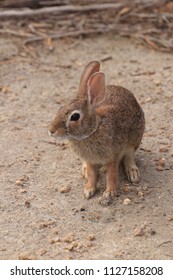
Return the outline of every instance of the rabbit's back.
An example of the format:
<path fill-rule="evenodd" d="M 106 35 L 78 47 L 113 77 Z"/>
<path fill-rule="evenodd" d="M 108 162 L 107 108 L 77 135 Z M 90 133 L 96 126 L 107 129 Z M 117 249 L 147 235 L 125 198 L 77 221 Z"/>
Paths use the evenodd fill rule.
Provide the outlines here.
<path fill-rule="evenodd" d="M 105 118 L 105 121 L 110 122 L 112 131 L 112 133 L 116 139 L 119 137 L 119 141 L 126 143 L 130 145 L 134 145 L 137 148 L 140 143 L 145 127 L 145 123 L 144 114 L 141 108 L 133 94 L 128 90 L 122 87 L 118 86 L 113 86 L 111 85 L 106 87 L 106 94 L 104 104 L 110 106 L 110 109 L 108 109 L 108 113 L 109 117 Z"/>
<path fill-rule="evenodd" d="M 106 120 L 111 122 L 111 127 L 114 131 L 114 135 L 117 135 L 118 129 L 120 135 L 126 137 L 126 141 L 130 144 L 132 142 L 138 142 L 139 137 L 140 138 L 139 142 L 140 142 L 144 129 L 145 124 L 144 115 L 142 109 L 138 103 L 132 92 L 122 87 L 118 86 L 113 86 L 111 85 L 106 87 L 106 94 L 105 99 L 103 103 L 110 106 L 110 111 L 108 108 L 108 112 Z"/>

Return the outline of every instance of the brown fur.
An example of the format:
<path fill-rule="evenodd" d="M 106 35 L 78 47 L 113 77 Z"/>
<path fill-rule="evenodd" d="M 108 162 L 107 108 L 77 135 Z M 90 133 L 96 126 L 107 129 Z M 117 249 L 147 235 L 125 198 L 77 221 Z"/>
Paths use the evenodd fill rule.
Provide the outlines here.
<path fill-rule="evenodd" d="M 99 70 L 100 64 L 95 61 L 88 64 L 84 70 L 81 79 L 77 98 L 72 101 L 61 109 L 58 114 L 52 122 L 49 131 L 55 137 L 65 138 L 69 139 L 75 152 L 82 158 L 86 165 L 86 169 L 88 181 L 84 189 L 84 193 L 87 198 L 91 197 L 96 191 L 97 165 L 100 164 L 107 166 L 107 187 L 104 196 L 114 196 L 116 192 L 116 185 L 118 174 L 118 169 L 119 161 L 123 159 L 128 179 L 133 182 L 139 181 L 140 177 L 139 171 L 134 160 L 134 152 L 138 147 L 141 141 L 143 135 L 145 123 L 143 111 L 136 100 L 133 94 L 125 88 L 111 85 L 105 88 L 104 83 L 104 74 L 100 72 L 93 73 L 95 69 Z M 80 112 L 80 119 L 76 121 L 70 121 L 70 117 L 73 112 Z"/>

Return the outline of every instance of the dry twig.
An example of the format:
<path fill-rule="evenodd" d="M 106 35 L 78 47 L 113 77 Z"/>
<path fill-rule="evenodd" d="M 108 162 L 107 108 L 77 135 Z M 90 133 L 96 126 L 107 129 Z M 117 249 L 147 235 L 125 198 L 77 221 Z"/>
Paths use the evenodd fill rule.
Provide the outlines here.
<path fill-rule="evenodd" d="M 109 4 L 99 4 L 80 6 L 69 5 L 67 6 L 61 6 L 47 7 L 39 9 L 31 10 L 33 9 L 17 10 L 5 10 L 0 12 L 0 18 L 19 17 L 30 17 L 41 15 L 50 14 L 58 14 L 76 12 L 74 13 L 80 12 L 84 12 L 95 11 L 111 9 L 119 9 L 125 6 L 121 3 L 111 3 Z"/>
<path fill-rule="evenodd" d="M 83 0 L 63 0 L 63 2 L 56 0 L 46 1 L 48 0 L 36 0 L 35 3 L 38 7 L 34 9 L 0 10 L 0 19 L 2 19 L 0 33 L 27 38 L 24 42 L 26 44 L 37 42 L 47 39 L 58 39 L 66 37 L 79 37 L 98 33 L 113 32 L 122 36 L 126 36 L 134 38 L 141 41 L 151 48 L 163 51 L 173 51 L 173 41 L 172 37 L 173 31 L 173 13 L 169 13 L 170 5 L 168 0 L 136 0 L 132 1 L 122 0 L 117 0 L 116 2 L 109 0 L 91 0 L 87 2 L 95 4 L 85 5 Z M 24 0 L 24 3 L 31 5 L 32 0 Z M 7 4 L 11 2 L 15 5 L 15 1 L 11 0 L 4 0 Z M 69 5 L 69 3 L 76 4 L 78 5 Z M 17 2 L 22 2 L 22 0 L 18 0 Z M 56 4 L 58 6 L 51 6 Z"/>

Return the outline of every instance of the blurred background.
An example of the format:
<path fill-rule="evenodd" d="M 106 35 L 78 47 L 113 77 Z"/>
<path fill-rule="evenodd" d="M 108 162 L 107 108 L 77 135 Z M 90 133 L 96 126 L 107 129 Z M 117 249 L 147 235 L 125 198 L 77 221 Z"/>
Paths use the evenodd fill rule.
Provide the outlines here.
<path fill-rule="evenodd" d="M 29 44 L 40 41 L 47 40 L 51 47 L 51 40 L 60 38 L 69 37 L 91 36 L 92 33 L 96 34 L 110 32 L 124 36 L 133 38 L 154 49 L 164 51 L 173 51 L 173 1 L 163 0 L 136 0 L 132 1 L 120 0 L 110 1 L 112 0 L 88 0 L 90 1 L 75 0 L 0 0 L 0 34 L 11 35 L 23 38 L 25 44 Z"/>

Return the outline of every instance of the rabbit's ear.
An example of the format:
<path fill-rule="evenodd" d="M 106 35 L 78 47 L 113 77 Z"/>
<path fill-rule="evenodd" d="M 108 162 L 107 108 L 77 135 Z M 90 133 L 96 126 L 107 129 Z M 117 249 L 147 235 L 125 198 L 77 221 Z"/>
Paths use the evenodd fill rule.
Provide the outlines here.
<path fill-rule="evenodd" d="M 79 87 L 78 94 L 77 96 L 86 96 L 87 92 L 87 85 L 88 81 L 93 74 L 97 72 L 99 72 L 100 68 L 100 64 L 99 61 L 91 61 L 85 68 L 81 76 Z"/>
<path fill-rule="evenodd" d="M 103 72 L 99 72 L 94 74 L 90 77 L 90 78 L 88 82 L 88 89 L 87 94 L 88 92 L 88 98 L 89 104 L 93 105 L 91 106 L 96 106 L 98 103 L 102 101 L 105 96 L 105 76 Z"/>

